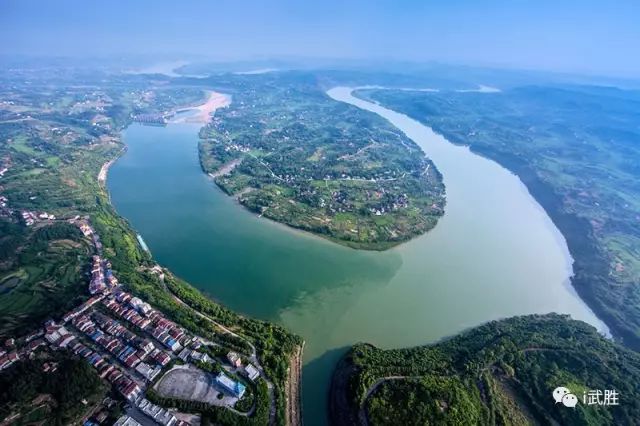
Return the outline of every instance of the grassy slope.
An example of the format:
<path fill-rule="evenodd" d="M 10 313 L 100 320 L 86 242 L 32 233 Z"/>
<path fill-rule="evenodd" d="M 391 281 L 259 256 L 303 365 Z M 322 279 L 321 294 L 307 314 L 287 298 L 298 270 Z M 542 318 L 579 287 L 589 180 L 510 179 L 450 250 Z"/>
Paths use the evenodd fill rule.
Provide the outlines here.
<path fill-rule="evenodd" d="M 556 314 L 512 318 L 485 324 L 439 344 L 407 349 L 383 350 L 364 344 L 356 345 L 342 360 L 334 375 L 331 399 L 332 417 L 337 424 L 357 424 L 361 406 L 371 424 L 516 424 L 557 422 L 561 424 L 636 424 L 640 419 L 640 355 L 601 337 L 592 326 Z M 554 403 L 551 392 L 558 386 L 568 387 L 582 400 L 583 389 L 616 389 L 621 396 L 619 406 L 585 406 L 581 404 L 573 410 Z M 366 398 L 367 392 L 378 379 L 391 376 L 406 376 L 410 378 L 385 381 Z"/>
<path fill-rule="evenodd" d="M 545 209 L 566 238 L 571 253 L 575 260 L 573 284 L 581 296 L 626 344 L 634 348 L 640 348 L 640 229 L 638 223 L 640 216 L 640 133 L 636 125 L 640 120 L 640 94 L 615 89 L 571 86 L 562 88 L 526 87 L 490 94 L 444 92 L 440 93 L 377 91 L 360 92 L 362 96 L 370 97 L 427 124 L 453 142 L 468 145 L 476 152 L 495 160 L 518 175 Z"/>

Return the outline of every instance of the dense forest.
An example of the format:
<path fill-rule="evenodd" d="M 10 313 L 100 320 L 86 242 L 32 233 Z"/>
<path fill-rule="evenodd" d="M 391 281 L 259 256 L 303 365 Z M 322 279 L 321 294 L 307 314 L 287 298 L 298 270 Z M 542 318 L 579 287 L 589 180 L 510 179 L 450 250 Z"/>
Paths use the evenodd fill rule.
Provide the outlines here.
<path fill-rule="evenodd" d="M 70 357 L 64 354 L 56 354 L 42 359 L 19 361 L 0 375 L 0 418 L 3 419 L 10 415 L 16 416 L 13 421 L 19 424 L 27 424 L 31 422 L 43 422 L 48 425 L 66 425 L 79 421 L 78 417 L 91 408 L 105 396 L 108 391 L 108 385 L 101 381 L 94 369 L 84 360 Z M 45 366 L 52 369 L 45 372 Z"/>
<path fill-rule="evenodd" d="M 331 398 L 331 416 L 336 425 L 365 424 L 514 424 L 615 425 L 634 424 L 640 416 L 640 355 L 604 338 L 591 326 L 558 314 L 517 317 L 488 323 L 440 343 L 429 346 L 392 350 L 382 350 L 367 344 L 357 344 L 344 356 L 334 374 Z M 615 390 L 619 398 L 616 405 L 583 403 L 583 397 L 591 390 Z M 552 393 L 555 387 L 567 387 L 578 397 L 579 403 L 574 409 L 555 402 Z"/>

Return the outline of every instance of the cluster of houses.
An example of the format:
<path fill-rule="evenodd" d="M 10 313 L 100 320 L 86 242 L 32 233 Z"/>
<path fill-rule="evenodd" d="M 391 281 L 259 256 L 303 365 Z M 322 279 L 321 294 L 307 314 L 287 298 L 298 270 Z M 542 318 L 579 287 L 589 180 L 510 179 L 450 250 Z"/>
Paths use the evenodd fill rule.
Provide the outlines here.
<path fill-rule="evenodd" d="M 45 212 L 39 213 L 28 211 L 22 211 L 21 216 L 26 226 L 30 226 L 39 220 L 54 220 L 56 219 L 55 215 L 51 214 Z M 6 197 L 5 202 L 6 204 Z"/>
<path fill-rule="evenodd" d="M 190 360 L 195 362 L 212 363 L 214 361 L 210 356 L 205 353 L 199 352 L 195 350 L 189 348 L 185 348 L 177 355 L 182 361 L 187 362 L 190 358 Z"/>
<path fill-rule="evenodd" d="M 183 329 L 165 317 L 158 311 L 151 308 L 150 305 L 124 291 L 119 291 L 103 301 L 104 305 L 115 314 L 142 330 L 149 332 L 153 337 L 173 352 L 178 352 L 184 347 L 193 342 L 193 338 L 187 335 Z"/>
<path fill-rule="evenodd" d="M 14 338 L 10 338 L 5 341 L 4 347 L 0 347 L 0 371 L 4 370 L 22 358 L 30 358 L 39 347 L 46 345 L 46 341 L 41 338 L 45 332 L 38 330 L 23 338 L 26 345 L 20 348 L 16 348 L 16 342 Z"/>
<path fill-rule="evenodd" d="M 157 349 L 153 343 L 147 339 L 142 338 L 131 332 L 118 322 L 98 312 L 94 312 L 90 316 L 86 315 L 76 318 L 73 322 L 74 326 L 89 338 L 109 352 L 127 367 L 133 369 L 150 382 L 161 373 L 162 367 L 170 361 L 170 357 L 166 354 L 160 354 L 164 351 Z"/>
<path fill-rule="evenodd" d="M 152 403 L 146 399 L 140 396 L 135 402 L 136 406 L 145 414 L 156 422 L 162 425 L 167 426 L 179 426 L 186 425 L 186 423 L 178 420 L 170 411 Z"/>
<path fill-rule="evenodd" d="M 93 234 L 93 230 L 91 226 L 87 223 L 85 222 L 83 222 L 79 224 L 79 227 L 84 236 L 87 237 L 91 236 Z"/>
<path fill-rule="evenodd" d="M 123 293 L 119 293 L 114 297 L 113 295 L 103 301 L 103 304 L 116 315 L 124 319 L 138 328 L 144 330 L 151 324 L 151 320 L 148 318 L 141 315 L 138 310 L 126 304 L 121 302 L 123 299 Z M 129 300 L 131 297 L 129 294 Z"/>
<path fill-rule="evenodd" d="M 230 365 L 238 369 L 242 368 L 242 359 L 240 355 L 234 351 L 230 351 L 227 355 L 227 359 Z M 244 368 L 244 372 L 250 380 L 255 381 L 260 375 L 259 371 L 252 363 L 248 363 Z"/>
<path fill-rule="evenodd" d="M 100 295 L 99 296 L 95 296 L 89 299 L 85 302 L 67 313 L 63 317 L 63 323 L 66 323 L 83 314 L 90 308 L 103 299 L 104 296 Z"/>
<path fill-rule="evenodd" d="M 28 211 L 23 211 L 22 213 L 21 211 L 21 216 L 26 226 L 30 226 L 34 224 L 37 219 L 37 217 L 35 213 Z"/>
<path fill-rule="evenodd" d="M 0 207 L 4 208 L 7 207 L 8 198 L 0 195 Z"/>
<path fill-rule="evenodd" d="M 91 281 L 90 279 L 89 291 L 92 295 L 101 293 L 101 294 L 110 292 L 114 287 L 118 285 L 118 281 L 111 268 L 111 263 L 106 260 L 104 260 L 98 255 L 94 255 L 92 260 Z"/>
<path fill-rule="evenodd" d="M 2 349 L 1 351 L 0 349 L 0 371 L 5 369 L 7 368 L 20 359 L 19 355 L 17 351 L 12 351 L 7 354 L 6 350 Z"/>
<path fill-rule="evenodd" d="M 244 153 L 248 153 L 250 150 L 250 148 L 245 146 L 234 143 L 228 143 L 230 144 L 226 144 L 224 149 L 226 152 L 231 151 L 238 151 Z"/>
<path fill-rule="evenodd" d="M 85 237 L 91 237 L 93 241 L 96 251 L 99 255 L 102 251 L 102 244 L 99 235 L 94 230 L 91 226 L 88 221 L 88 215 L 82 218 L 78 215 L 68 220 L 68 222 L 72 224 L 76 224 Z"/>
<path fill-rule="evenodd" d="M 37 213 L 29 211 L 22 211 L 21 216 L 26 226 L 30 226 L 34 224 L 37 220 L 55 220 L 55 215 L 44 212 L 40 213 Z"/>
<path fill-rule="evenodd" d="M 72 333 L 65 326 L 54 323 L 51 319 L 45 325 L 45 338 L 53 347 L 66 348 L 75 354 L 86 359 L 98 372 L 100 377 L 109 381 L 127 400 L 135 400 L 142 392 L 142 390 L 135 381 L 108 359 L 85 345 Z"/>
<path fill-rule="evenodd" d="M 149 402 L 143 395 L 146 384 L 155 380 L 172 359 L 178 358 L 184 361 L 214 363 L 208 354 L 197 350 L 204 344 L 200 337 L 188 335 L 186 331 L 142 300 L 120 289 L 108 262 L 96 254 L 93 258 L 89 289 L 93 297 L 64 315 L 60 324 L 50 319 L 46 322 L 44 328 L 36 331 L 22 339 L 26 344 L 16 351 L 14 339 L 9 339 L 0 350 L 0 370 L 5 369 L 23 357 L 30 357 L 37 348 L 48 344 L 54 350 L 65 349 L 87 360 L 95 369 L 101 378 L 111 383 L 124 397 L 157 423 L 169 426 L 187 425 L 175 417 L 170 411 Z M 244 384 L 231 378 L 222 372 L 215 377 L 216 384 L 226 393 L 237 398 L 242 398 L 246 389 Z M 238 369 L 243 369 L 242 357 L 234 351 L 227 353 L 227 359 L 232 366 Z M 260 376 L 259 370 L 249 362 L 242 371 L 253 381 Z M 78 225 L 85 236 L 96 235 L 92 228 L 83 220 Z M 138 425 L 136 421 L 124 415 L 119 421 L 123 425 Z M 53 372 L 56 366 L 47 366 Z M 114 318 L 122 318 L 123 323 Z M 113 313 L 114 317 L 105 313 Z M 127 323 L 134 327 L 128 328 Z"/>

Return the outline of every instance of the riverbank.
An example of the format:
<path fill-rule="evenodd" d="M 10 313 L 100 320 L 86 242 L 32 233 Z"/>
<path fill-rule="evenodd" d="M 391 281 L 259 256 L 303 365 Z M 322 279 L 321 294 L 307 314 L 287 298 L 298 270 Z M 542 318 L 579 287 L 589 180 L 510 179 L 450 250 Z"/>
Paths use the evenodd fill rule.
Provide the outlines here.
<path fill-rule="evenodd" d="M 285 388 L 286 398 L 286 402 L 287 424 L 291 426 L 298 426 L 302 424 L 302 409 L 300 389 L 302 370 L 302 358 L 304 347 L 304 341 L 301 346 L 297 347 L 294 353 L 291 357 L 288 369 L 288 375 Z"/>
<path fill-rule="evenodd" d="M 589 220 L 564 212 L 562 195 L 557 193 L 552 186 L 542 181 L 534 170 L 528 164 L 514 156 L 491 150 L 486 150 L 470 147 L 471 151 L 478 155 L 494 160 L 513 173 L 520 179 L 558 228 L 564 237 L 574 262 L 573 267 L 574 274 L 570 278 L 571 285 L 578 295 L 608 327 L 611 335 L 636 351 L 640 350 L 640 340 L 634 332 L 628 328 L 627 324 L 621 323 L 617 316 L 606 307 L 598 297 L 598 286 L 605 286 L 609 285 L 604 278 L 609 274 L 609 262 L 598 249 L 597 242 L 593 236 Z"/>
<path fill-rule="evenodd" d="M 180 308 L 188 311 L 190 315 L 211 323 L 209 330 L 215 328 L 215 335 L 220 337 L 223 343 L 246 345 L 249 349 L 249 361 L 259 370 L 268 390 L 268 401 L 264 398 L 264 404 L 255 411 L 263 416 L 266 411 L 271 423 L 279 424 L 299 415 L 299 390 L 300 378 L 294 379 L 286 387 L 286 378 L 283 373 L 275 370 L 273 366 L 283 362 L 288 362 L 295 351 L 286 346 L 292 342 L 302 342 L 302 340 L 277 325 L 264 321 L 256 320 L 229 310 L 212 298 L 205 295 L 170 273 L 167 269 L 160 280 L 162 291 L 171 295 L 172 302 Z M 214 110 L 227 104 L 228 99 L 223 95 L 212 92 L 205 104 L 194 108 L 198 113 L 195 120 L 183 122 L 198 124 L 208 122 Z M 122 152 L 130 150 L 126 144 L 124 150 L 115 158 L 104 164 L 101 170 L 101 178 L 107 179 L 106 171 L 122 157 Z M 288 409 L 294 414 L 291 415 L 285 411 L 285 404 L 278 405 L 277 401 L 289 401 L 293 401 Z M 165 127 L 138 126 L 150 130 L 167 130 Z M 177 125 L 173 128 L 189 128 L 191 132 L 198 126 Z M 139 239 L 138 243 L 145 251 L 149 248 Z M 303 356 L 300 351 L 293 359 Z M 153 140 L 153 144 L 157 147 L 158 140 Z M 166 127 L 171 129 L 173 123 Z M 254 344 L 261 346 L 258 350 Z M 139 127 L 135 124 L 130 127 Z"/>
<path fill-rule="evenodd" d="M 640 350 L 640 339 L 634 326 L 626 321 L 615 310 L 611 309 L 611 302 L 608 298 L 607 289 L 614 284 L 610 280 L 611 260 L 607 258 L 594 234 L 593 224 L 585 217 L 579 217 L 577 213 L 571 213 L 566 210 L 566 200 L 567 192 L 561 193 L 550 183 L 542 180 L 534 164 L 512 153 L 506 151 L 504 147 L 475 143 L 469 144 L 460 133 L 445 124 L 441 124 L 438 120 L 429 120 L 415 111 L 406 107 L 408 115 L 426 125 L 431 125 L 434 131 L 456 145 L 465 147 L 475 154 L 497 163 L 517 176 L 540 207 L 558 229 L 564 240 L 573 261 L 572 267 L 573 273 L 569 278 L 571 287 L 584 302 L 608 327 L 606 332 L 635 350 Z M 379 98 L 366 92 L 358 92 L 356 96 L 366 101 L 381 102 Z M 401 107 L 398 103 L 391 102 L 394 107 Z"/>
<path fill-rule="evenodd" d="M 359 412 L 359 404 L 355 404 L 349 390 L 349 379 L 359 372 L 350 357 L 352 352 L 351 351 L 340 358 L 334 369 L 331 379 L 329 390 L 329 403 L 328 401 L 329 416 L 331 423 L 336 426 L 350 426 L 357 425 L 359 421 L 358 410 Z"/>
<path fill-rule="evenodd" d="M 98 183 L 104 186 L 105 185 L 109 169 L 126 151 L 128 147 L 125 146 L 118 152 L 114 158 L 110 160 L 103 164 L 98 174 Z"/>
<path fill-rule="evenodd" d="M 559 377 L 580 377 L 583 383 L 608 383 L 620 393 L 634 395 L 638 393 L 637 383 L 640 370 L 627 366 L 638 365 L 640 355 L 602 337 L 593 327 L 564 315 L 548 314 L 515 317 L 480 325 L 436 344 L 403 349 L 385 350 L 366 344 L 357 344 L 340 360 L 332 378 L 330 408 L 332 424 L 339 426 L 423 423 L 428 424 L 573 424 L 576 413 L 570 410 L 559 410 L 549 395 Z M 584 406 L 576 406 L 582 422 L 593 424 L 628 424 L 630 419 L 638 418 L 638 406 L 619 409 L 603 414 Z M 572 358 L 582 362 L 566 362 Z"/>
<path fill-rule="evenodd" d="M 197 106 L 186 108 L 180 108 L 180 116 L 173 119 L 169 122 L 174 124 L 183 123 L 194 123 L 207 124 L 211 119 L 212 114 L 218 109 L 226 107 L 231 104 L 231 97 L 227 95 L 213 91 L 210 91 L 207 101 L 203 104 Z M 190 114 L 183 114 L 189 111 L 193 112 Z"/>
<path fill-rule="evenodd" d="M 217 171 L 208 173 L 209 176 L 214 179 L 220 176 L 223 176 L 228 174 L 232 172 L 242 161 L 241 159 L 235 159 L 224 165 L 220 168 Z"/>

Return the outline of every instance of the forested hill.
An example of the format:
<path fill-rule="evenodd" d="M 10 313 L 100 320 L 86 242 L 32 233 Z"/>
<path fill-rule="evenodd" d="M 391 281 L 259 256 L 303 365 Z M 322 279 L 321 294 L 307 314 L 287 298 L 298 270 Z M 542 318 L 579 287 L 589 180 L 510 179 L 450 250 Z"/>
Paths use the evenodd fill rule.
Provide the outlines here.
<path fill-rule="evenodd" d="M 330 404 L 332 421 L 337 425 L 358 424 L 495 424 L 631 425 L 640 423 L 640 355 L 604 338 L 591 325 L 557 314 L 518 317 L 488 323 L 443 342 L 428 346 L 394 350 L 382 350 L 367 344 L 359 344 L 353 347 L 340 362 L 333 376 Z M 582 397 L 591 390 L 616 390 L 619 405 L 585 404 Z M 551 392 L 560 385 L 569 389 L 578 397 L 577 407 L 571 408 L 555 402 Z"/>
<path fill-rule="evenodd" d="M 542 206 L 565 237 L 574 262 L 572 283 L 581 297 L 610 328 L 614 335 L 628 346 L 640 351 L 640 225 L 640 92 L 609 87 L 564 85 L 560 86 L 528 86 L 487 93 L 445 90 L 438 92 L 391 90 L 358 90 L 357 95 L 403 113 L 431 127 L 453 143 L 469 146 L 471 150 L 495 161 L 519 176 L 530 192 Z"/>

